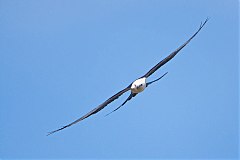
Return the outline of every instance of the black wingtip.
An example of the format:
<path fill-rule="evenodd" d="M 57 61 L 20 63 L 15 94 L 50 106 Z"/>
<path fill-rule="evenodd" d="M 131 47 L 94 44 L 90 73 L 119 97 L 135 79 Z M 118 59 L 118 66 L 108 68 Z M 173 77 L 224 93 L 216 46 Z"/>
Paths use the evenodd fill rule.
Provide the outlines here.
<path fill-rule="evenodd" d="M 53 134 L 53 132 L 48 132 L 46 136 L 50 136 L 49 135 Z"/>
<path fill-rule="evenodd" d="M 209 20 L 209 17 L 207 17 L 204 22 Z"/>
<path fill-rule="evenodd" d="M 48 136 L 54 133 L 62 130 L 66 128 L 67 127 L 69 126 L 64 126 L 56 130 L 49 132 L 48 132 L 46 136 Z"/>
<path fill-rule="evenodd" d="M 201 28 L 208 22 L 210 18 L 208 16 L 205 21 L 203 23 L 201 22 L 200 28 Z"/>
<path fill-rule="evenodd" d="M 60 130 L 53 130 L 55 131 L 48 132 L 46 136 L 48 136 Z"/>

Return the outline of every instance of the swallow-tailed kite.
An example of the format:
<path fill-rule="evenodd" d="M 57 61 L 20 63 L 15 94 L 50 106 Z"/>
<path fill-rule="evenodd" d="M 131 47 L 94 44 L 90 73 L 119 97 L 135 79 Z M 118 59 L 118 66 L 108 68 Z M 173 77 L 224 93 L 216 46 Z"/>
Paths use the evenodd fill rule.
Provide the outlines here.
<path fill-rule="evenodd" d="M 101 104 L 97 107 L 92 110 L 91 111 L 80 118 L 71 123 L 60 128 L 56 130 L 49 132 L 48 135 L 52 134 L 59 131 L 71 126 L 100 111 L 101 110 L 109 104 L 118 98 L 123 94 L 128 91 L 132 91 L 131 92 L 128 98 L 117 108 L 108 114 L 106 115 L 108 115 L 117 110 L 121 107 L 128 101 L 132 99 L 134 97 L 139 93 L 141 92 L 152 83 L 157 81 L 167 74 L 168 73 L 166 73 L 159 78 L 155 80 L 150 82 L 146 82 L 147 78 L 151 75 L 162 66 L 170 60 L 183 48 L 194 38 L 207 22 L 208 20 L 207 18 L 200 26 L 198 30 L 183 44 L 173 52 L 157 64 L 152 68 L 144 75 L 133 82 L 125 88 L 114 95 Z"/>

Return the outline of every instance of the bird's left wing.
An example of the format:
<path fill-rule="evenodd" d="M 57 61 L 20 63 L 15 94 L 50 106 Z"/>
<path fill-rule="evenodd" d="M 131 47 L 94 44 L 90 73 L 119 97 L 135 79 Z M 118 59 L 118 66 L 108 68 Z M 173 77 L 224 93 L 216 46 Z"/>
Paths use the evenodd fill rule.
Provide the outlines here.
<path fill-rule="evenodd" d="M 46 135 L 49 135 L 64 129 L 73 125 L 96 113 L 103 109 L 105 107 L 112 102 L 121 96 L 121 95 L 130 90 L 130 86 L 132 85 L 129 85 L 129 86 L 122 90 L 117 93 L 108 99 L 97 107 L 92 110 L 80 118 L 71 123 L 60 128 L 56 130 L 50 132 Z"/>
<path fill-rule="evenodd" d="M 198 30 L 183 44 L 168 56 L 165 58 L 152 68 L 143 76 L 141 77 L 146 77 L 146 78 L 150 76 L 152 74 L 162 66 L 170 60 L 182 49 L 195 37 L 204 26 L 207 23 L 208 19 L 206 19 L 203 24 L 202 22 Z"/>

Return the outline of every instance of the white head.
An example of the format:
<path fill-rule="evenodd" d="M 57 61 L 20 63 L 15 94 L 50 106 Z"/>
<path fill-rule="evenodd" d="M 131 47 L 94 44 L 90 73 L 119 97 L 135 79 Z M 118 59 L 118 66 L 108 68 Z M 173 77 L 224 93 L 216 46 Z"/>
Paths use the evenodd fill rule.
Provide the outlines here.
<path fill-rule="evenodd" d="M 131 91 L 134 93 L 138 93 L 143 91 L 146 87 L 146 78 L 144 77 L 139 79 L 138 79 L 133 82 L 131 86 Z"/>

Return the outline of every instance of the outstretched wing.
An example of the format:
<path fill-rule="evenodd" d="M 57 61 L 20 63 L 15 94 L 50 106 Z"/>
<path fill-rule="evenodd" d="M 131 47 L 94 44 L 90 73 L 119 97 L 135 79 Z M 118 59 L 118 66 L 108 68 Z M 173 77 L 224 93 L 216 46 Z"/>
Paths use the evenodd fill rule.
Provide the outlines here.
<path fill-rule="evenodd" d="M 104 116 L 107 116 L 116 111 L 121 107 L 128 101 L 132 99 L 132 97 L 134 97 L 138 94 L 136 93 L 131 93 L 127 99 L 118 107 L 109 113 Z"/>
<path fill-rule="evenodd" d="M 91 111 L 80 118 L 71 123 L 60 128 L 56 130 L 49 132 L 48 135 L 52 134 L 59 131 L 71 126 L 79 122 L 92 115 L 98 112 L 108 105 L 109 104 L 118 98 L 124 93 L 130 90 L 130 85 L 124 89 L 120 91 L 116 94 L 111 97 L 107 100 L 94 109 L 92 110 Z"/>
<path fill-rule="evenodd" d="M 150 76 L 152 74 L 162 66 L 170 60 L 183 48 L 194 38 L 203 27 L 206 24 L 208 20 L 207 18 L 203 24 L 202 22 L 199 28 L 192 37 L 191 37 L 182 45 L 173 52 L 171 54 L 161 61 L 146 73 L 143 77 L 147 77 L 146 78 Z"/>

